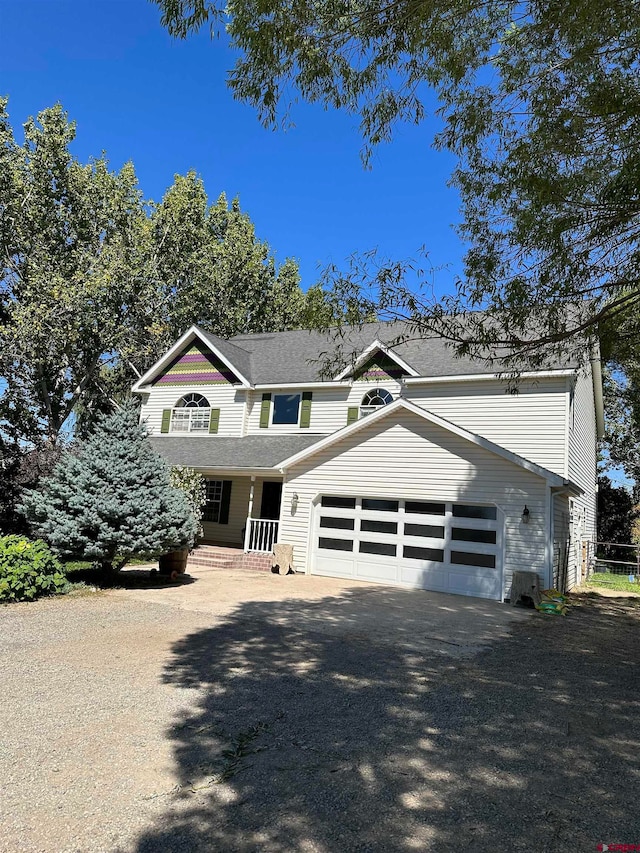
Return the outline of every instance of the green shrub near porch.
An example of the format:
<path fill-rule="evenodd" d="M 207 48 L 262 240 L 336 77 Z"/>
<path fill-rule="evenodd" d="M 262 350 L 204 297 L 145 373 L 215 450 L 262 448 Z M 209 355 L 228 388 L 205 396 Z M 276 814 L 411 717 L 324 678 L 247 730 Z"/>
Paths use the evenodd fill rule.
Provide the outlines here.
<path fill-rule="evenodd" d="M 62 566 L 46 544 L 40 540 L 32 541 L 25 537 L 16 535 L 0 536 L 0 602 L 32 600 L 40 596 L 60 593 L 66 585 L 66 580 Z"/>

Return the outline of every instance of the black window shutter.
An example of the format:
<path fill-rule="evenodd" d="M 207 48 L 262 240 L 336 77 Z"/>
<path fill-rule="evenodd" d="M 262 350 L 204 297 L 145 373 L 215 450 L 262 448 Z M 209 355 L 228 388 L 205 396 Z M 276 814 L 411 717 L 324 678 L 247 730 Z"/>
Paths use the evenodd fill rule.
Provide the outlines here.
<path fill-rule="evenodd" d="M 228 524 L 229 518 L 230 499 L 231 495 L 232 481 L 224 480 L 222 486 L 222 492 L 220 509 L 219 524 Z"/>

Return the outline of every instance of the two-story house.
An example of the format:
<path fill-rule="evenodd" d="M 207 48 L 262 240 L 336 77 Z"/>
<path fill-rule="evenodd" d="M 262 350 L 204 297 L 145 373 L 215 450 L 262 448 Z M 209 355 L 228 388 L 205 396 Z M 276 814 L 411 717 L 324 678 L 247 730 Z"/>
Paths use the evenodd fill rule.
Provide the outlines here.
<path fill-rule="evenodd" d="M 193 326 L 132 388 L 142 396 L 142 416 L 154 446 L 170 463 L 196 468 L 206 476 L 205 541 L 238 547 L 246 552 L 269 553 L 275 541 L 292 544 L 297 571 L 498 599 L 508 598 L 513 570 L 534 570 L 544 586 L 570 587 L 579 582 L 582 541 L 595 538 L 596 443 L 603 430 L 601 378 L 598 359 L 522 374 L 516 394 L 481 362 L 455 358 L 440 340 L 411 340 L 391 348 L 383 342 L 397 338 L 399 327 L 382 323 L 348 331 L 341 345 L 350 353 L 349 367 L 336 369 L 333 376 L 320 375 L 320 362 L 335 345 L 330 335 L 307 331 L 244 335 L 226 341 Z"/>

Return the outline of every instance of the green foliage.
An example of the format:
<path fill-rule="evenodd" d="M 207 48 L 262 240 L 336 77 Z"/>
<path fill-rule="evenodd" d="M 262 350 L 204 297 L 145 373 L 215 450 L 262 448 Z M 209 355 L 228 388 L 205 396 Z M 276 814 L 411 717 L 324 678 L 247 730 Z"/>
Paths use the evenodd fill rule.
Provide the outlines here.
<path fill-rule="evenodd" d="M 76 130 L 59 105 L 26 122 L 24 145 L 16 143 L 6 109 L 6 98 L 0 101 L 0 203 L 3 213 L 0 219 L 0 250 L 3 261 L 0 271 L 0 374 L 6 381 L 0 413 L 10 427 L 18 430 L 21 441 L 54 443 L 83 393 L 97 382 L 101 368 L 133 340 L 153 298 L 146 270 L 144 232 L 148 227 L 132 164 L 126 164 L 118 174 L 110 171 L 104 157 L 82 165 L 70 153 Z"/>
<path fill-rule="evenodd" d="M 65 576 L 61 565 L 45 543 L 39 540 L 33 541 L 18 535 L 0 536 L 0 601 L 15 601 L 32 600 L 42 595 L 55 594 L 61 592 L 65 586 Z"/>
<path fill-rule="evenodd" d="M 234 95 L 254 106 L 265 123 L 273 127 L 288 109 L 292 90 L 304 98 L 360 116 L 366 158 L 377 143 L 390 140 L 397 122 L 421 122 L 434 92 L 444 126 L 435 143 L 458 157 L 453 183 L 461 195 L 463 218 L 460 235 L 469 243 L 464 276 L 455 293 L 442 304 L 431 299 L 429 278 L 417 263 L 373 262 L 359 279 L 367 286 L 365 308 L 376 308 L 388 317 L 409 318 L 415 334 L 442 333 L 463 354 L 502 359 L 503 363 L 536 366 L 571 354 L 582 357 L 583 336 L 594 333 L 603 318 L 615 318 L 640 302 L 640 255 L 637 250 L 640 173 L 640 8 L 635 0 L 576 0 L 570 4 L 489 0 L 480 4 L 461 0 L 395 0 L 390 5 L 367 0 L 356 4 L 331 0 L 262 3 L 238 0 L 226 6 L 213 0 L 156 0 L 169 33 L 183 38 L 204 26 L 225 27 L 232 45 L 242 52 L 229 79 Z M 340 277 L 346 304 L 352 304 L 361 268 Z"/>
<path fill-rule="evenodd" d="M 75 453 L 67 453 L 40 490 L 28 493 L 23 504 L 23 510 L 33 530 L 63 558 L 96 561 L 106 570 L 112 569 L 116 557 L 121 566 L 132 555 L 153 557 L 170 550 L 192 546 L 196 532 L 196 525 L 185 496 L 170 484 L 168 466 L 152 449 L 143 426 L 139 425 L 135 409 L 129 405 L 109 416 L 102 417 L 91 437 L 80 443 Z"/>
<path fill-rule="evenodd" d="M 635 0 L 576 0 L 568 4 L 489 0 L 480 4 L 461 0 L 394 0 L 390 5 L 368 0 L 355 4 L 338 0 L 275 0 L 267 5 L 251 0 L 238 0 L 226 6 L 213 0 L 154 0 L 170 33 L 182 39 L 206 25 L 226 28 L 232 46 L 242 52 L 228 80 L 235 96 L 254 106 L 263 122 L 274 127 L 290 108 L 292 90 L 303 99 L 359 115 L 367 160 L 376 144 L 391 140 L 397 122 L 421 122 L 434 94 L 443 128 L 434 143 L 458 157 L 452 183 L 460 193 L 463 217 L 459 232 L 468 245 L 464 275 L 453 294 L 442 300 L 433 299 L 432 272 L 421 259 L 400 261 L 369 255 L 353 258 L 347 271 L 327 270 L 326 278 L 338 307 L 336 318 L 366 316 L 409 320 L 409 336 L 442 335 L 460 354 L 484 358 L 503 369 L 522 369 L 583 360 L 588 343 L 603 334 L 606 359 L 612 361 L 607 390 L 609 410 L 607 443 L 611 460 L 638 483 L 640 450 L 640 255 L 638 251 L 640 196 L 640 7 Z"/>
<path fill-rule="evenodd" d="M 196 527 L 198 536 L 202 536 L 203 532 L 202 523 L 204 506 L 206 502 L 206 488 L 205 477 L 193 468 L 182 466 L 171 466 L 170 471 L 170 482 L 173 487 L 182 491 L 188 502 Z"/>
<path fill-rule="evenodd" d="M 638 581 L 634 582 L 629 582 L 628 577 L 629 573 L 634 574 L 631 566 L 630 571 L 626 574 L 621 575 L 610 573 L 601 572 L 595 573 L 588 578 L 587 585 L 596 589 L 601 588 L 640 594 L 640 584 Z"/>
<path fill-rule="evenodd" d="M 636 513 L 633 497 L 630 491 L 621 486 L 614 486 L 609 477 L 601 475 L 598 479 L 597 525 L 597 534 L 599 542 L 617 543 L 627 545 L 632 544 L 632 531 Z M 599 555 L 606 558 L 624 560 L 628 559 L 628 549 L 617 549 L 611 546 L 601 546 L 598 550 Z"/>
<path fill-rule="evenodd" d="M 278 270 L 268 244 L 257 239 L 254 226 L 247 214 L 241 211 L 238 198 L 229 205 L 224 193 L 209 207 L 202 180 L 193 171 L 183 177 L 179 175 L 151 215 L 157 274 L 161 292 L 154 321 L 162 346 L 153 353 L 153 360 L 193 323 L 225 338 L 239 333 L 286 330 L 300 326 L 306 300 L 301 290 L 297 263 L 288 258 Z"/>
<path fill-rule="evenodd" d="M 21 447 L 53 446 L 69 428 L 73 413 L 78 436 L 87 436 L 98 417 L 124 402 L 131 384 L 194 322 L 222 337 L 244 332 L 274 331 L 298 327 L 305 317 L 306 298 L 300 289 L 297 263 L 289 258 L 278 268 L 268 245 L 256 237 L 254 226 L 236 199 L 229 207 L 224 194 L 210 207 L 202 182 L 194 173 L 177 177 L 159 204 L 144 199 L 131 162 L 115 173 L 104 156 L 82 163 L 70 153 L 77 129 L 59 104 L 26 122 L 24 144 L 17 143 L 9 119 L 6 99 L 0 99 L 0 378 L 5 380 L 0 393 L 0 434 Z"/>
<path fill-rule="evenodd" d="M 627 477 L 636 484 L 635 501 L 640 500 L 638 489 L 640 484 L 640 315 L 637 311 L 627 311 L 626 315 L 614 322 L 603 324 L 602 330 L 603 346 L 603 355 L 607 358 L 608 366 L 603 378 L 606 420 L 606 448 L 609 460 L 612 464 L 622 467 Z"/>

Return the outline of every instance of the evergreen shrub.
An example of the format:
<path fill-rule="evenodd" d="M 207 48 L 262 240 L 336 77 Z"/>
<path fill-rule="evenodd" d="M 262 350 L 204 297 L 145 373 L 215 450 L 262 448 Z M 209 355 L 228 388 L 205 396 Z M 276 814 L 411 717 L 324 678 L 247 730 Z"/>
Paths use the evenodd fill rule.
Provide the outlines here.
<path fill-rule="evenodd" d="M 27 494 L 22 508 L 34 533 L 48 543 L 60 557 L 66 560 L 85 560 L 98 563 L 106 573 L 119 568 L 131 557 L 153 557 L 174 550 L 191 547 L 198 531 L 187 499 L 182 491 L 171 486 L 168 464 L 152 449 L 145 428 L 138 423 L 138 413 L 131 403 L 114 413 L 101 419 L 92 435 L 79 444 L 76 453 L 67 453 L 41 488 Z"/>

